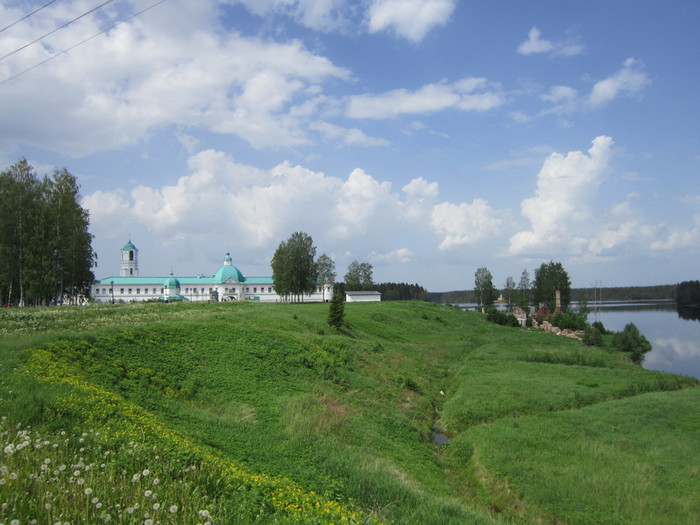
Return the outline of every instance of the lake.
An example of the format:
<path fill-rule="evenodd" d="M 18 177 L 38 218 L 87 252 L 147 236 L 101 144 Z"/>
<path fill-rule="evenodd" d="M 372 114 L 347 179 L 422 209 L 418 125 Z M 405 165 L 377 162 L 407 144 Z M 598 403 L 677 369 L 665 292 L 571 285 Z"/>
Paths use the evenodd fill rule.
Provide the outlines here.
<path fill-rule="evenodd" d="M 588 316 L 588 322 L 601 321 L 607 330 L 622 331 L 627 323 L 634 323 L 652 345 L 652 351 L 646 354 L 643 366 L 648 369 L 665 371 L 700 378 L 700 321 L 680 318 L 673 302 L 635 302 L 633 303 L 603 303 L 597 308 L 593 305 L 589 305 L 591 311 Z"/>

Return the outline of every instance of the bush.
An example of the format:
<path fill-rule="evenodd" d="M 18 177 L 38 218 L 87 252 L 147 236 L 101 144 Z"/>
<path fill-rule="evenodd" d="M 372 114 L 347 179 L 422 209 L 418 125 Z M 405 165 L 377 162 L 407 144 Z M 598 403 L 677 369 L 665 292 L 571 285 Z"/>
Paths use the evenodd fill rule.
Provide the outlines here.
<path fill-rule="evenodd" d="M 498 311 L 495 307 L 487 307 L 486 310 L 486 320 L 490 322 L 505 326 L 516 327 L 520 326 L 517 318 L 513 315 Z"/>
<path fill-rule="evenodd" d="M 605 335 L 611 333 L 605 328 L 603 323 L 599 321 L 596 321 L 590 325 L 599 331 L 601 335 Z"/>
<path fill-rule="evenodd" d="M 580 330 L 584 330 L 587 325 L 586 315 L 573 312 L 564 312 L 566 313 L 554 314 L 549 320 L 552 325 L 561 329 Z"/>
<path fill-rule="evenodd" d="M 613 339 L 612 346 L 619 351 L 629 353 L 632 361 L 640 366 L 644 359 L 644 354 L 651 351 L 652 347 L 648 340 L 642 335 L 635 324 L 631 323 L 626 325 L 623 331 L 614 334 Z"/>
<path fill-rule="evenodd" d="M 587 326 L 584 330 L 584 334 L 582 340 L 583 344 L 587 346 L 604 347 L 602 334 L 596 327 L 592 326 Z"/>

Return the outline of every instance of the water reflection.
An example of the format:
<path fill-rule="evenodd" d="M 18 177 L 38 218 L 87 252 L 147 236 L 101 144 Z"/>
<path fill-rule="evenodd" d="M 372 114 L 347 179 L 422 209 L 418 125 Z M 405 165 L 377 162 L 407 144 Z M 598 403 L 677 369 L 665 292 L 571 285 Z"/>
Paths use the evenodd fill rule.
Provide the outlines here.
<path fill-rule="evenodd" d="M 678 312 L 672 302 L 666 303 L 632 303 L 601 306 L 589 312 L 589 321 L 600 320 L 608 330 L 621 331 L 627 323 L 634 323 L 653 346 L 653 350 L 647 354 L 643 364 L 646 369 L 659 370 L 693 376 L 700 379 L 700 324 L 696 317 L 687 316 L 686 312 Z"/>
<path fill-rule="evenodd" d="M 680 307 L 680 305 L 677 309 L 678 314 L 682 319 L 689 320 L 700 321 L 700 309 L 691 308 L 685 307 Z"/>

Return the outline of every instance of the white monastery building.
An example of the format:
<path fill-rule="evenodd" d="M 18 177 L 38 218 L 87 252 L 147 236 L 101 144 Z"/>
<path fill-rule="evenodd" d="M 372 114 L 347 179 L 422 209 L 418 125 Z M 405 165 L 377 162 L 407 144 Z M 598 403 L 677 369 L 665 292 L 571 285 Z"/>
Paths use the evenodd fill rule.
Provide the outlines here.
<path fill-rule="evenodd" d="M 265 302 L 282 302 L 283 298 L 275 293 L 273 277 L 245 277 L 239 269 L 233 265 L 230 253 L 226 253 L 222 266 L 211 276 L 200 275 L 195 277 L 175 277 L 172 273 L 168 276 L 154 277 L 139 277 L 138 258 L 139 251 L 130 240 L 121 248 L 121 261 L 119 275 L 96 280 L 91 289 L 92 298 L 97 302 L 124 302 L 153 300 L 170 301 L 186 300 L 193 301 L 217 301 L 250 300 Z M 319 284 L 315 292 L 304 296 L 304 301 L 313 302 L 324 302 L 331 299 L 333 291 L 333 284 Z"/>

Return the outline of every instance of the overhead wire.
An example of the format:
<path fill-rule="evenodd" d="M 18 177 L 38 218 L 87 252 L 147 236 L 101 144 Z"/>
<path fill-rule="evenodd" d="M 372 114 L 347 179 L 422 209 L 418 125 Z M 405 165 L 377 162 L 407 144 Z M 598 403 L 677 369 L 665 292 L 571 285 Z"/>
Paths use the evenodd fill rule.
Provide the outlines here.
<path fill-rule="evenodd" d="M 51 35 L 58 31 L 94 12 L 108 4 L 113 2 L 115 0 L 107 0 L 99 5 L 73 19 L 56 28 L 40 37 L 8 53 L 0 58 L 0 62 L 1 61 L 32 45 Z"/>
<path fill-rule="evenodd" d="M 36 64 L 13 75 L 1 81 L 0 80 L 0 85 L 3 85 L 8 82 L 56 58 L 101 35 L 132 19 L 152 9 L 165 2 L 167 0 L 160 0 L 145 8 L 121 20 L 109 27 L 55 54 Z"/>
<path fill-rule="evenodd" d="M 33 11 L 27 14 L 21 18 L 1 29 L 0 28 L 0 33 L 1 33 L 12 27 L 17 24 L 25 20 L 43 9 L 56 2 L 58 0 L 52 0 L 47 3 L 39 7 Z"/>

